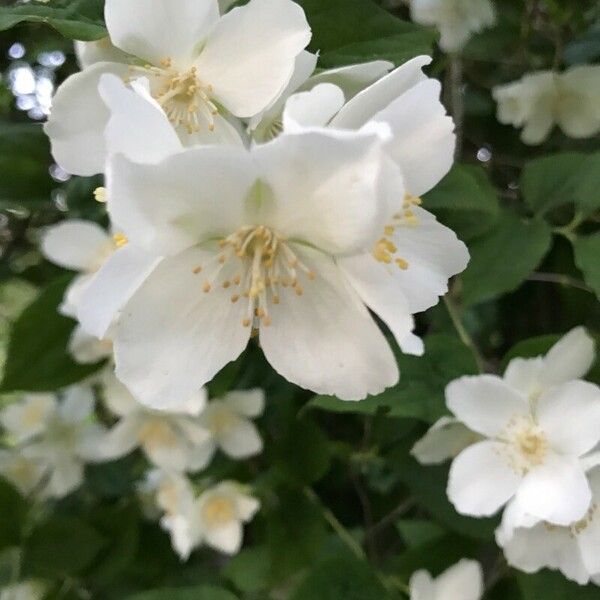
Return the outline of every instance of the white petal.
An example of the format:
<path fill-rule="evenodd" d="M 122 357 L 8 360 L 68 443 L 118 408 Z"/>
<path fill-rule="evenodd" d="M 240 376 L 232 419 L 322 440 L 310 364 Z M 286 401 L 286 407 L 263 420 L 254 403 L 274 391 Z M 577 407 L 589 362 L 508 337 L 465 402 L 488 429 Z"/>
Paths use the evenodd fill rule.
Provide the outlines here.
<path fill-rule="evenodd" d="M 169 472 L 179 472 L 183 471 L 188 467 L 192 453 L 191 448 L 184 439 L 179 438 L 175 430 L 171 430 L 171 435 L 159 435 L 156 439 L 144 440 L 142 446 L 150 462 L 156 466 Z"/>
<path fill-rule="evenodd" d="M 69 340 L 68 347 L 68 351 L 78 363 L 85 364 L 93 364 L 105 358 L 112 357 L 112 343 L 109 341 L 101 340 L 85 332 L 81 326 L 77 324 Z"/>
<path fill-rule="evenodd" d="M 380 183 L 382 149 L 376 136 L 350 133 L 341 135 L 334 132 L 312 132 L 304 134 L 281 136 L 272 142 L 256 147 L 254 153 L 274 197 L 270 203 L 263 201 L 265 218 L 282 236 L 307 242 L 331 254 L 352 253 L 372 244 L 382 230 L 387 215 Z"/>
<path fill-rule="evenodd" d="M 254 424 L 249 420 L 237 417 L 235 425 L 217 437 L 219 445 L 225 454 L 234 459 L 241 459 L 256 455 L 261 452 L 263 447 L 262 440 L 258 431 Z"/>
<path fill-rule="evenodd" d="M 58 89 L 53 99 L 52 109 L 44 130 L 50 139 L 52 148 L 52 154 L 57 163 L 67 172 L 83 176 L 88 176 L 103 172 L 105 168 L 106 152 L 104 132 L 109 116 L 109 111 L 99 95 L 98 88 L 100 77 L 105 73 L 112 73 L 123 78 L 129 69 L 125 64 L 101 62 L 69 77 Z"/>
<path fill-rule="evenodd" d="M 77 316 L 83 328 L 89 333 L 99 338 L 105 338 L 110 327 L 124 305 L 139 286 L 158 264 L 159 260 L 129 244 L 115 251 L 85 287 L 77 304 Z"/>
<path fill-rule="evenodd" d="M 583 378 L 591 367 L 595 359 L 595 342 L 583 327 L 576 327 L 560 339 L 548 352 L 544 358 L 544 384 L 549 385 L 558 384 L 572 380 Z"/>
<path fill-rule="evenodd" d="M 448 282 L 449 278 L 463 271 L 469 262 L 469 253 L 464 243 L 459 240 L 454 232 L 438 222 L 433 215 L 418 207 L 412 207 L 412 211 L 417 220 L 417 224 L 397 227 L 389 238 L 397 248 L 396 256 L 401 258 L 408 263 L 408 268 L 397 272 L 396 277 L 401 284 L 409 303 L 410 310 L 414 313 L 423 311 L 437 304 L 440 297 L 448 291 Z"/>
<path fill-rule="evenodd" d="M 403 342 L 412 332 L 414 328 L 414 322 L 407 299 L 404 294 L 402 284 L 395 275 L 401 271 L 393 262 L 390 266 L 377 261 L 370 252 L 359 255 L 338 259 L 338 264 L 347 277 L 350 283 L 366 305 L 382 319 L 390 329 L 401 347 Z"/>
<path fill-rule="evenodd" d="M 140 420 L 138 415 L 131 415 L 123 418 L 104 434 L 101 439 L 97 439 L 97 448 L 95 448 L 95 461 L 110 461 L 118 459 L 130 453 L 139 446 L 139 440 Z M 90 452 L 87 460 L 91 459 Z"/>
<path fill-rule="evenodd" d="M 410 453 L 422 464 L 427 465 L 441 464 L 447 460 L 455 457 L 463 450 L 470 445 L 481 440 L 480 436 L 469 429 L 465 425 L 454 419 L 447 417 L 441 417 L 429 430 L 421 439 L 416 442 Z"/>
<path fill-rule="evenodd" d="M 105 62 L 128 63 L 130 58 L 127 54 L 116 48 L 111 42 L 109 36 L 92 42 L 74 41 L 74 47 L 77 60 L 82 70 L 98 62 Z"/>
<path fill-rule="evenodd" d="M 528 514 L 523 508 L 516 497 L 507 504 L 503 512 L 500 526 L 496 530 L 495 535 L 497 543 L 502 547 L 508 543 L 521 529 L 533 527 L 541 522 L 539 518 Z"/>
<path fill-rule="evenodd" d="M 102 378 L 103 390 L 102 398 L 105 404 L 110 411 L 115 415 L 119 417 L 124 417 L 140 410 L 142 408 L 126 387 L 117 379 L 112 370 L 105 373 Z"/>
<path fill-rule="evenodd" d="M 42 251 L 46 258 L 56 264 L 65 268 L 77 271 L 91 272 L 100 267 L 112 247 L 112 242 L 109 236 L 100 226 L 93 222 L 75 219 L 71 219 L 62 222 L 47 229 L 42 239 Z"/>
<path fill-rule="evenodd" d="M 409 89 L 426 78 L 421 69 L 432 61 L 430 56 L 419 56 L 408 61 L 361 92 L 348 102 L 332 121 L 331 125 L 338 128 L 355 129 L 359 128 L 369 121 L 374 115 L 385 108 L 394 100 Z"/>
<path fill-rule="evenodd" d="M 542 464 L 532 469 L 524 478 L 517 492 L 518 501 L 526 512 L 541 519 L 557 525 L 568 525 L 582 518 L 588 510 L 591 499 L 591 492 L 586 476 L 577 459 L 562 456 L 549 451 Z"/>
<path fill-rule="evenodd" d="M 56 498 L 61 498 L 69 494 L 79 487 L 83 483 L 84 477 L 84 471 L 83 464 L 77 460 L 65 457 L 65 458 L 53 466 L 52 474 L 48 483 L 44 490 L 44 494 Z"/>
<path fill-rule="evenodd" d="M 537 420 L 547 436 L 548 442 L 553 449 L 560 453 L 579 456 L 593 449 L 600 440 L 600 387 L 585 381 L 572 381 L 553 388 L 539 398 L 536 408 Z M 571 426 L 564 426 L 567 422 Z"/>
<path fill-rule="evenodd" d="M 211 27 L 218 21 L 219 9 L 217 0 L 107 0 L 105 6 L 105 20 L 112 41 L 115 46 L 127 53 L 157 65 L 164 59 L 171 58 L 175 64 L 185 68 L 191 63 L 198 45 L 203 41 Z"/>
<path fill-rule="evenodd" d="M 23 442 L 43 432 L 51 415 L 56 411 L 56 401 L 54 395 L 50 394 L 28 394 L 19 402 L 14 403 L 7 406 L 0 411 L 0 422 L 7 432 L 15 438 L 17 442 Z"/>
<path fill-rule="evenodd" d="M 237 492 L 236 497 L 236 506 L 238 517 L 244 522 L 249 522 L 260 508 L 261 505 L 259 500 L 251 496 Z"/>
<path fill-rule="evenodd" d="M 250 418 L 254 418 L 259 416 L 264 412 L 265 398 L 265 394 L 263 390 L 258 388 L 249 390 L 234 390 L 227 393 L 223 399 L 224 403 L 240 414 Z"/>
<path fill-rule="evenodd" d="M 513 416 L 529 415 L 529 404 L 523 396 L 511 388 L 499 377 L 490 375 L 480 375 L 478 376 L 464 376 L 451 382 L 446 388 L 446 402 L 448 407 L 458 419 L 474 431 L 481 433 L 489 437 L 494 437 L 502 431 Z"/>
<path fill-rule="evenodd" d="M 454 159 L 455 139 L 454 124 L 440 101 L 441 84 L 433 79 L 427 79 L 414 86 L 373 117 L 374 121 L 387 123 L 391 127 L 392 137 L 386 147 L 390 155 L 401 167 L 405 178 L 407 191 L 413 195 L 419 196 L 431 190 L 449 171 Z"/>
<path fill-rule="evenodd" d="M 201 540 L 201 533 L 185 515 L 178 514 L 164 516 L 160 522 L 162 527 L 170 533 L 173 548 L 182 560 L 187 560 L 195 546 L 199 544 Z"/>
<path fill-rule="evenodd" d="M 577 537 L 582 559 L 589 574 L 600 574 L 600 518 L 598 518 L 598 508 L 595 506 L 595 511 L 590 520 L 580 531 Z"/>
<path fill-rule="evenodd" d="M 243 302 L 231 303 L 231 294 L 217 282 L 209 293 L 202 292 L 206 278 L 211 279 L 211 274 L 207 269 L 200 275 L 193 273 L 196 267 L 215 257 L 215 253 L 193 248 L 180 255 L 162 261 L 129 301 L 117 324 L 115 338 L 115 354 L 118 376 L 142 403 L 157 409 L 177 408 L 208 381 L 226 364 L 237 357 L 248 343 L 251 328 L 241 326 L 247 308 Z M 214 259 L 212 264 L 221 267 Z"/>
<path fill-rule="evenodd" d="M 356 295 L 349 287 L 339 270 L 330 259 L 307 248 L 297 251 L 300 257 L 316 274 L 315 280 L 306 282 L 302 296 L 295 296 L 292 290 L 282 294 L 280 304 L 268 308 L 273 323 L 268 327 L 261 326 L 260 333 L 261 346 L 269 362 L 283 377 L 300 386 L 319 393 L 336 395 L 342 399 L 357 400 L 364 398 L 369 394 L 377 394 L 398 381 L 398 371 L 394 357 L 385 339 Z"/>
<path fill-rule="evenodd" d="M 424 570 L 418 570 L 412 574 L 409 582 L 410 596 L 410 600 L 436 600 L 434 582 L 430 574 Z"/>
<path fill-rule="evenodd" d="M 303 10 L 291 0 L 251 0 L 247 5 L 233 9 L 221 18 L 211 33 L 196 63 L 199 72 L 206 83 L 212 86 L 214 97 L 236 117 L 250 117 L 268 107 L 285 88 L 290 80 L 294 71 L 296 57 L 309 43 L 311 35 Z"/>
<path fill-rule="evenodd" d="M 459 513 L 479 517 L 492 515 L 514 495 L 521 479 L 511 467 L 503 454 L 504 450 L 504 444 L 489 441 L 484 441 L 475 444 L 462 451 L 454 460 L 450 469 L 447 493 L 449 498 Z"/>
<path fill-rule="evenodd" d="M 437 577 L 434 584 L 437 593 L 435 597 L 446 600 L 480 600 L 483 594 L 483 573 L 480 564 L 476 561 L 463 559 L 445 571 Z"/>
<path fill-rule="evenodd" d="M 532 395 L 537 395 L 541 391 L 542 381 L 542 375 L 544 367 L 544 360 L 542 356 L 534 358 L 515 358 L 510 361 L 503 376 L 504 381 L 511 387 L 521 392 L 529 397 Z"/>
<path fill-rule="evenodd" d="M 204 533 L 207 544 L 213 548 L 225 554 L 232 555 L 238 553 L 241 547 L 243 535 L 243 529 L 241 523 L 233 521 L 222 526 L 206 529 Z"/>
<path fill-rule="evenodd" d="M 323 83 L 315 86 L 312 90 L 298 93 L 291 96 L 287 101 L 283 115 L 283 125 L 286 132 L 291 133 L 300 131 L 304 128 L 317 127 L 325 127 L 336 113 L 340 110 L 345 101 L 343 91 L 335 85 L 328 83 Z"/>
<path fill-rule="evenodd" d="M 67 288 L 62 301 L 58 308 L 58 312 L 63 315 L 71 318 L 77 321 L 77 315 L 82 298 L 87 288 L 92 283 L 95 274 L 78 275 L 73 278 Z"/>
<path fill-rule="evenodd" d="M 139 91 L 129 90 L 122 80 L 111 74 L 105 74 L 100 78 L 99 93 L 111 113 L 105 131 L 107 150 L 109 154 L 120 153 L 135 162 L 153 164 L 182 149 L 182 145 L 175 131 L 164 112 L 150 99 L 144 95 L 143 87 L 137 87 Z"/>
<path fill-rule="evenodd" d="M 94 412 L 95 400 L 93 389 L 88 385 L 73 385 L 65 390 L 63 399 L 59 406 L 59 412 L 63 420 L 69 423 L 81 423 L 87 420 Z"/>
<path fill-rule="evenodd" d="M 168 158 L 156 165 L 137 165 L 118 155 L 111 163 L 107 184 L 108 204 L 111 217 L 122 229 L 133 244 L 153 255 L 166 255 L 175 253 L 203 241 L 230 234 L 245 223 L 244 200 L 257 177 L 250 153 L 243 149 L 231 146 L 216 146 L 190 149 Z"/>

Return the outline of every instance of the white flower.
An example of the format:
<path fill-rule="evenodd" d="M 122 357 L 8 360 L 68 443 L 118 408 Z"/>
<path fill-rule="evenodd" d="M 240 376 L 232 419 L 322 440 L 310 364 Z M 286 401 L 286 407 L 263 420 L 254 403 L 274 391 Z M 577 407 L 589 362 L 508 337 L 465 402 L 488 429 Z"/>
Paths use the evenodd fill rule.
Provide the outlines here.
<path fill-rule="evenodd" d="M 46 472 L 45 466 L 39 461 L 33 460 L 24 456 L 19 447 L 0 450 L 0 474 L 12 484 L 24 495 L 29 495 L 37 488 Z"/>
<path fill-rule="evenodd" d="M 450 417 L 442 417 L 433 425 L 423 437 L 414 444 L 411 453 L 421 464 L 426 465 L 440 464 L 449 459 L 453 459 L 463 450 L 469 446 L 483 439 L 481 435 L 472 431 L 458 420 Z"/>
<path fill-rule="evenodd" d="M 592 492 L 592 504 L 583 518 L 566 526 L 558 526 L 539 520 L 524 512 L 517 501 L 513 500 L 506 508 L 501 525 L 496 532 L 496 541 L 503 548 L 508 564 L 520 570 L 531 574 L 545 568 L 559 570 L 566 577 L 582 585 L 587 584 L 591 579 L 600 584 L 600 470 L 596 469 L 588 475 Z"/>
<path fill-rule="evenodd" d="M 117 157 L 111 168 L 108 203 L 113 219 L 122 225 L 132 245 L 164 257 L 125 306 L 114 330 L 117 375 L 139 400 L 154 408 L 173 408 L 212 378 L 226 363 L 236 358 L 247 344 L 254 327 L 260 331 L 260 343 L 270 362 L 282 375 L 304 387 L 357 400 L 394 384 L 398 376 L 394 354 L 335 260 L 376 245 L 390 211 L 382 179 L 382 155 L 377 135 L 368 134 L 313 134 L 284 136 L 248 151 L 229 146 L 213 146 L 187 150 L 149 168 Z M 108 275 L 90 298 L 110 297 L 114 283 Z M 407 310 L 396 332 L 400 339 L 412 333 L 412 317 Z M 402 250 L 413 255 L 420 249 L 407 234 Z M 399 174 L 386 170 L 386 182 L 392 177 L 396 192 L 403 192 Z M 395 315 L 399 310 L 397 297 L 390 293 L 386 309 Z"/>
<path fill-rule="evenodd" d="M 94 397 L 91 388 L 80 386 L 74 386 L 64 391 L 64 398 L 59 401 L 51 395 L 27 395 L 22 402 L 10 405 L 0 412 L 0 421 L 7 431 L 20 445 L 18 449 L 26 459 L 35 463 L 45 470 L 46 481 L 41 492 L 43 496 L 60 498 L 75 490 L 83 481 L 84 462 L 95 460 L 98 449 L 98 441 L 103 433 L 102 428 L 91 421 L 94 407 Z"/>
<path fill-rule="evenodd" d="M 460 513 L 476 516 L 491 515 L 514 496 L 528 514 L 555 524 L 566 525 L 584 516 L 590 504 L 591 493 L 580 457 L 593 449 L 600 439 L 600 387 L 584 381 L 570 381 L 545 390 L 534 403 L 528 396 L 496 376 L 483 375 L 460 378 L 450 383 L 446 390 L 447 405 L 457 418 L 474 431 L 483 435 L 486 439 L 465 449 L 452 463 L 448 487 L 448 496 Z"/>
<path fill-rule="evenodd" d="M 170 532 L 173 546 L 183 561 L 187 559 L 194 548 L 205 544 L 225 554 L 235 554 L 240 550 L 243 536 L 243 524 L 251 520 L 260 507 L 259 501 L 245 493 L 243 487 L 233 482 L 223 482 L 201 493 L 198 497 L 190 497 L 187 505 L 182 512 L 166 515 L 161 521 L 162 526 Z"/>
<path fill-rule="evenodd" d="M 591 367 L 595 359 L 595 346 L 594 341 L 583 327 L 576 327 L 562 337 L 557 343 L 552 346 L 545 356 L 540 356 L 533 358 L 515 358 L 510 361 L 503 376 L 504 381 L 510 386 L 518 390 L 527 396 L 530 401 L 536 401 L 540 395 L 556 385 L 583 378 Z"/>
<path fill-rule="evenodd" d="M 99 456 L 103 460 L 110 460 L 122 457 L 139 447 L 153 465 L 169 471 L 198 471 L 207 465 L 212 454 L 209 449 L 212 444 L 210 433 L 206 430 L 198 417 L 206 402 L 206 393 L 204 389 L 196 393 L 180 406 L 181 412 L 169 412 L 151 410 L 138 403 L 125 387 L 111 373 L 104 377 L 104 397 L 106 405 L 121 419 L 105 435 L 100 445 Z"/>
<path fill-rule="evenodd" d="M 410 0 L 411 19 L 419 24 L 436 26 L 439 30 L 441 35 L 439 45 L 442 50 L 451 53 L 460 51 L 474 33 L 479 33 L 484 29 L 493 25 L 495 21 L 495 13 L 494 6 L 490 0 Z"/>
<path fill-rule="evenodd" d="M 207 448 L 210 459 L 218 447 L 228 456 L 235 459 L 247 458 L 259 453 L 262 449 L 262 442 L 259 432 L 250 419 L 260 416 L 264 409 L 264 392 L 259 389 L 245 391 L 240 390 L 230 392 L 221 399 L 212 400 L 206 407 L 200 416 L 200 422 L 210 434 L 210 441 Z"/>
<path fill-rule="evenodd" d="M 80 273 L 73 280 L 69 286 L 62 304 L 59 309 L 62 314 L 72 317 L 76 317 L 80 298 L 95 273 L 115 250 L 118 244 L 126 241 L 121 237 L 113 238 L 98 225 L 92 222 L 75 219 L 71 219 L 50 227 L 45 232 L 42 239 L 41 250 L 45 257 L 56 265 Z"/>
<path fill-rule="evenodd" d="M 417 571 L 412 575 L 409 583 L 410 591 L 410 600 L 480 600 L 483 595 L 483 573 L 479 563 L 472 560 L 463 559 L 445 571 L 434 580 L 426 570 Z"/>
<path fill-rule="evenodd" d="M 146 516 L 151 519 L 158 519 L 165 513 L 169 515 L 179 514 L 185 511 L 193 495 L 193 489 L 188 479 L 180 473 L 157 469 L 152 469 L 146 473 L 144 480 L 137 485 L 137 490 L 142 502 L 142 507 Z"/>
<path fill-rule="evenodd" d="M 17 583 L 4 586 L 0 593 L 0 600 L 42 600 L 46 592 L 46 587 L 43 583 L 35 581 L 24 581 L 26 582 Z"/>
<path fill-rule="evenodd" d="M 73 331 L 69 340 L 68 347 L 69 352 L 76 362 L 83 364 L 92 364 L 106 358 L 112 358 L 112 342 L 107 339 L 102 340 L 86 333 L 80 325 L 77 325 Z"/>
<path fill-rule="evenodd" d="M 498 104 L 497 117 L 500 122 L 522 128 L 521 138 L 524 143 L 533 145 L 540 144 L 546 140 L 556 124 L 568 136 L 574 138 L 585 138 L 595 136 L 600 130 L 600 66 L 575 66 L 562 73 L 550 71 L 540 71 L 527 74 L 517 81 L 494 88 L 493 96 Z"/>
<path fill-rule="evenodd" d="M 111 43 L 129 56 L 129 65 L 121 62 L 95 62 L 81 72 L 70 77 L 57 91 L 46 130 L 51 140 L 54 158 L 66 171 L 81 175 L 90 175 L 104 171 L 106 149 L 103 134 L 108 112 L 98 92 L 98 83 L 102 73 L 113 73 L 128 80 L 145 77 L 151 82 L 152 94 L 184 138 L 191 136 L 199 143 L 241 143 L 236 129 L 228 120 L 229 114 L 243 118 L 251 117 L 269 106 L 287 85 L 293 73 L 295 60 L 311 39 L 310 29 L 300 6 L 290 0 L 254 0 L 221 16 L 217 0 L 106 0 L 105 17 Z"/>

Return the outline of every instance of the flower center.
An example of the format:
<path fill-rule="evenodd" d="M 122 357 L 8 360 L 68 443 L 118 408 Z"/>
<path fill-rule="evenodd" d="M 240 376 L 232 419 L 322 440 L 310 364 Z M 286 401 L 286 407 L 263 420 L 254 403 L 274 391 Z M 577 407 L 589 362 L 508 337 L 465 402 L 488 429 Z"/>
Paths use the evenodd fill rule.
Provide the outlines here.
<path fill-rule="evenodd" d="M 204 505 L 202 509 L 202 515 L 204 520 L 209 526 L 214 527 L 222 526 L 230 522 L 235 519 L 235 511 L 233 502 L 228 498 L 220 496 L 216 496 L 208 500 Z"/>
<path fill-rule="evenodd" d="M 510 448 L 510 462 L 514 469 L 519 473 L 526 474 L 530 469 L 543 463 L 546 457 L 548 449 L 548 443 L 544 432 L 534 421 L 531 417 L 522 417 L 510 421 L 505 431 L 505 438 Z"/>
<path fill-rule="evenodd" d="M 231 411 L 225 407 L 219 407 L 212 410 L 210 416 L 208 425 L 211 432 L 216 435 L 224 433 L 231 429 L 235 422 L 235 418 Z"/>
<path fill-rule="evenodd" d="M 172 66 L 172 59 L 168 57 L 160 61 L 161 67 L 156 67 L 149 65 L 143 68 L 133 67 L 133 71 L 141 71 L 145 74 L 151 73 L 157 79 L 157 85 L 151 85 L 153 91 L 152 95 L 162 108 L 173 125 L 177 127 L 182 126 L 191 134 L 200 131 L 203 122 L 206 122 L 209 131 L 213 131 L 215 127 L 214 117 L 218 114 L 218 108 L 211 99 L 213 89 L 211 85 L 203 83 L 199 77 L 195 66 L 183 71 L 178 70 Z"/>
<path fill-rule="evenodd" d="M 162 447 L 170 447 L 175 445 L 177 441 L 177 437 L 170 425 L 159 418 L 149 420 L 140 428 L 139 435 L 139 439 L 141 443 L 151 449 L 156 449 Z"/>
<path fill-rule="evenodd" d="M 216 259 L 222 268 L 227 265 L 238 263 L 234 268 L 235 276 L 220 283 L 224 289 L 232 288 L 231 302 L 236 303 L 242 298 L 247 299 L 247 311 L 241 325 L 249 328 L 257 319 L 257 325 L 270 326 L 269 306 L 271 303 L 276 305 L 280 303 L 280 294 L 286 289 L 293 291 L 297 297 L 304 293 L 300 278 L 304 277 L 308 280 L 315 280 L 316 274 L 302 263 L 285 239 L 270 228 L 262 225 L 242 227 L 219 242 L 220 251 Z M 216 275 L 212 281 L 205 281 L 202 288 L 205 293 L 210 293 L 215 284 Z M 198 274 L 202 272 L 205 266 L 199 265 L 193 269 L 193 273 Z"/>
<path fill-rule="evenodd" d="M 402 270 L 407 270 L 410 264 L 403 258 L 396 255 L 398 250 L 395 244 L 389 239 L 395 232 L 398 227 L 412 227 L 417 226 L 419 222 L 412 209 L 413 206 L 421 204 L 421 199 L 407 194 L 404 199 L 402 211 L 393 215 L 392 222 L 384 227 L 384 236 L 379 239 L 375 244 L 372 250 L 373 257 L 379 262 L 386 264 L 395 264 Z"/>

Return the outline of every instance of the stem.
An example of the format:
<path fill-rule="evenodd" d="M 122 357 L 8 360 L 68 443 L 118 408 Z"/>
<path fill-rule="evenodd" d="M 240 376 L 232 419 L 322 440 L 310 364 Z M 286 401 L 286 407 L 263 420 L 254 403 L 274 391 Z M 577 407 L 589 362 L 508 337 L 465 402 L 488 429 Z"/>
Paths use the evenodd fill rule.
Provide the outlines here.
<path fill-rule="evenodd" d="M 461 57 L 456 54 L 450 55 L 449 69 L 451 104 L 452 115 L 454 120 L 456 136 L 455 160 L 459 160 L 462 153 L 464 126 L 464 99 L 462 87 L 463 83 L 463 69 Z"/>
<path fill-rule="evenodd" d="M 320 510 L 323 517 L 332 528 L 338 536 L 346 545 L 358 559 L 363 560 L 367 558 L 361 546 L 360 545 L 345 528 L 330 509 L 323 504 L 317 494 L 309 487 L 305 487 L 303 491 L 307 498 Z"/>
<path fill-rule="evenodd" d="M 450 296 L 448 294 L 443 298 L 450 317 L 455 328 L 462 342 L 470 349 L 472 353 L 480 373 L 484 373 L 486 369 L 485 366 L 485 360 L 477 346 L 463 325 L 459 315 L 458 310 Z"/>
<path fill-rule="evenodd" d="M 528 278 L 529 281 L 537 282 L 550 283 L 566 286 L 585 291 L 594 294 L 593 290 L 583 282 L 564 274 L 548 273 L 543 273 L 537 272 L 532 274 Z"/>
<path fill-rule="evenodd" d="M 398 518 L 402 516 L 415 505 L 414 500 L 409 498 L 403 502 L 372 526 L 371 530 L 366 533 L 372 535 L 385 529 L 394 523 Z"/>

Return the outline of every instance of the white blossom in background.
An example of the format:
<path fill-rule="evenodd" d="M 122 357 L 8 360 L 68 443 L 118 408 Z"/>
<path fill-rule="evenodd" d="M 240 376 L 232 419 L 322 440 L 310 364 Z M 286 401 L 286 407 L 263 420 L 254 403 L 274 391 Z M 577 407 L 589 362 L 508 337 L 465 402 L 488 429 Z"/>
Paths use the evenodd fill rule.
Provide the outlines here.
<path fill-rule="evenodd" d="M 74 386 L 65 390 L 61 399 L 49 394 L 30 394 L 25 396 L 22 401 L 11 404 L 0 412 L 0 422 L 12 440 L 17 443 L 16 448 L 24 458 L 35 463 L 36 468 L 43 469 L 43 485 L 39 495 L 46 497 L 61 498 L 78 488 L 83 483 L 84 463 L 98 460 L 99 441 L 104 433 L 101 427 L 93 422 L 94 408 L 94 397 L 91 388 L 82 386 Z"/>
<path fill-rule="evenodd" d="M 452 462 L 448 486 L 448 496 L 460 513 L 476 516 L 492 515 L 513 497 L 523 512 L 534 518 L 558 525 L 568 525 L 583 518 L 590 506 L 591 492 L 585 472 L 587 467 L 584 456 L 600 442 L 600 387 L 571 377 L 579 377 L 586 372 L 593 357 L 593 345 L 583 330 L 579 328 L 568 334 L 550 350 L 546 357 L 528 360 L 516 359 L 509 367 L 504 379 L 489 375 L 462 377 L 450 383 L 446 390 L 447 405 L 456 418 L 485 439 L 466 448 Z"/>
<path fill-rule="evenodd" d="M 152 520 L 158 520 L 166 514 L 171 515 L 181 513 L 187 505 L 189 498 L 193 496 L 193 488 L 186 476 L 180 473 L 159 469 L 151 469 L 146 474 L 143 480 L 137 484 L 137 490 L 145 516 Z"/>
<path fill-rule="evenodd" d="M 310 29 L 300 6 L 290 0 L 254 0 L 221 16 L 217 0 L 107 0 L 105 8 L 105 18 L 111 44 L 129 56 L 127 62 L 94 62 L 94 57 L 82 59 L 93 64 L 66 80 L 58 89 L 45 130 L 51 140 L 54 159 L 66 171 L 80 176 L 104 172 L 107 147 L 103 135 L 109 112 L 98 92 L 99 78 L 105 73 L 113 73 L 131 82 L 143 76 L 150 82 L 152 96 L 165 112 L 183 139 L 193 138 L 192 142 L 241 144 L 239 132 L 231 117 L 250 118 L 270 105 L 287 86 L 293 74 L 296 58 L 311 39 Z"/>
<path fill-rule="evenodd" d="M 382 242 L 381 234 L 398 208 L 391 200 L 404 193 L 401 173 L 382 153 L 379 132 L 338 132 L 334 130 L 283 136 L 249 151 L 225 145 L 189 149 L 152 166 L 135 164 L 120 156 L 113 161 L 107 194 L 109 213 L 121 225 L 130 243 L 161 260 L 124 307 L 114 329 L 116 374 L 140 401 L 154 408 L 173 408 L 212 378 L 226 363 L 236 358 L 247 344 L 253 329 L 259 329 L 261 347 L 277 372 L 302 387 L 355 400 L 379 392 L 398 381 L 397 367 L 391 350 L 363 304 L 366 297 L 368 305 L 391 325 L 399 344 L 418 353 L 422 349 L 412 332 L 414 324 L 410 308 L 399 306 L 398 290 L 409 289 L 412 276 L 430 283 L 414 291 L 416 302 L 429 303 L 430 289 L 446 278 L 426 260 L 420 269 L 418 256 L 435 256 L 454 273 L 465 267 L 469 254 L 453 233 L 438 225 L 432 216 L 423 215 L 418 236 L 408 227 L 392 259 L 389 241 Z M 116 273 L 96 280 L 89 288 L 88 325 L 93 328 L 93 317 L 113 292 Z M 395 276 L 357 269 L 349 280 L 347 257 L 372 253 L 379 261 L 393 263 Z M 414 271 L 401 268 L 414 258 Z"/>
<path fill-rule="evenodd" d="M 182 404 L 179 412 L 154 411 L 137 402 L 124 385 L 119 382 L 110 372 L 103 379 L 103 397 L 107 407 L 120 419 L 100 441 L 98 452 L 103 460 L 112 460 L 123 457 L 137 448 L 141 449 L 152 464 L 162 469 L 175 472 L 188 471 L 198 471 L 207 465 L 212 455 L 209 449 L 213 443 L 210 434 L 198 417 L 206 403 L 206 391 L 203 389 L 191 396 L 188 401 Z"/>
<path fill-rule="evenodd" d="M 481 600 L 484 591 L 483 576 L 480 564 L 476 561 L 464 559 L 449 568 L 435 579 L 425 570 L 416 571 L 411 577 L 409 583 L 410 593 L 410 600 Z"/>
<path fill-rule="evenodd" d="M 503 549 L 508 564 L 524 572 L 533 573 L 545 568 L 559 570 L 565 577 L 585 586 L 590 580 L 600 585 L 600 472 L 597 468 L 588 474 L 592 492 L 592 502 L 585 516 L 567 526 L 557 526 L 532 517 L 523 511 L 516 501 L 511 502 L 505 510 L 501 526 L 496 530 L 496 540 Z"/>
<path fill-rule="evenodd" d="M 36 490 L 40 484 L 46 472 L 45 465 L 40 461 L 28 458 L 22 452 L 19 446 L 0 450 L 0 474 L 16 488 L 22 495 L 27 496 Z"/>
<path fill-rule="evenodd" d="M 243 525 L 251 520 L 260 507 L 260 502 L 246 492 L 244 487 L 234 482 L 225 481 L 204 491 L 198 496 L 190 494 L 177 513 L 165 515 L 161 520 L 162 526 L 170 532 L 173 547 L 182 560 L 187 560 L 193 549 L 205 545 L 225 554 L 232 555 L 240 551 L 243 537 Z"/>
<path fill-rule="evenodd" d="M 41 582 L 35 581 L 24 581 L 26 582 L 16 583 L 4 586 L 0 592 L 0 600 L 42 600 L 46 593 L 46 585 Z"/>
<path fill-rule="evenodd" d="M 524 143 L 534 145 L 543 143 L 549 136 L 555 126 L 559 127 L 565 135 L 574 138 L 585 138 L 595 136 L 600 130 L 600 66 L 591 66 L 586 65 L 572 67 L 561 73 L 550 71 L 542 71 L 525 74 L 520 80 L 508 84 L 495 87 L 492 93 L 497 105 L 497 119 L 504 124 L 509 124 L 522 129 L 521 138 Z"/>
<path fill-rule="evenodd" d="M 229 392 L 222 398 L 210 401 L 199 417 L 200 422 L 211 436 L 206 448 L 210 460 L 217 448 L 231 458 L 236 459 L 248 458 L 261 452 L 263 445 L 259 432 L 251 419 L 259 417 L 263 413 L 265 403 L 264 392 L 259 389 L 244 391 L 240 390 Z"/>
<path fill-rule="evenodd" d="M 495 24 L 495 12 L 494 5 L 491 0 L 410 0 L 410 14 L 413 21 L 423 25 L 436 26 L 440 33 L 439 45 L 442 50 L 449 53 L 459 52 L 473 35 Z"/>
<path fill-rule="evenodd" d="M 461 422 L 456 419 L 448 417 L 442 417 L 435 423 L 421 439 L 416 442 L 411 451 L 412 455 L 423 465 L 437 465 L 454 458 L 463 450 L 469 446 L 483 439 L 481 435 L 471 430 Z"/>

